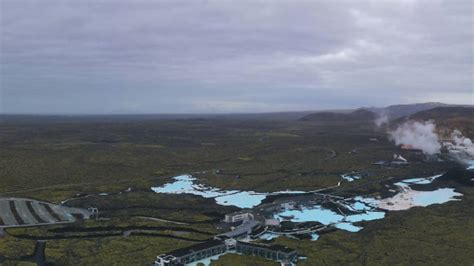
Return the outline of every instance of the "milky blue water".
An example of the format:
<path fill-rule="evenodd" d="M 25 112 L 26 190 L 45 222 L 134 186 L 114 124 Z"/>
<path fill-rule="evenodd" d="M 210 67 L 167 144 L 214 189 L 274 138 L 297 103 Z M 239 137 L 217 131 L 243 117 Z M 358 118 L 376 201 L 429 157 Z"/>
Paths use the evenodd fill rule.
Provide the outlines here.
<path fill-rule="evenodd" d="M 402 180 L 401 182 L 396 183 L 394 184 L 401 187 L 405 187 L 409 185 L 416 184 L 429 184 L 433 182 L 436 179 L 442 176 L 441 174 L 439 175 L 435 175 L 430 177 L 424 178 L 414 178 Z"/>
<path fill-rule="evenodd" d="M 458 200 L 460 200 L 455 197 L 459 196 L 463 196 L 461 195 L 463 194 L 455 192 L 454 189 L 450 188 L 441 188 L 436 190 L 428 192 L 424 192 L 420 193 L 414 195 L 413 200 L 415 205 L 425 207 L 434 204 L 441 204 L 449 201 Z"/>
<path fill-rule="evenodd" d="M 352 181 L 360 179 L 361 177 L 357 175 L 351 173 L 345 174 L 341 175 L 341 177 L 345 180 L 349 182 L 353 182 Z"/>
<path fill-rule="evenodd" d="M 388 210 L 405 210 L 417 206 L 424 207 L 435 204 L 440 204 L 460 199 L 456 198 L 463 195 L 461 193 L 455 192 L 453 188 L 441 188 L 430 191 L 418 191 L 411 188 L 410 186 L 415 184 L 420 185 L 429 184 L 442 175 L 437 175 L 425 178 L 416 178 L 406 179 L 394 184 L 399 187 L 399 192 L 395 195 L 389 198 L 382 199 L 357 197 L 354 199 L 366 203 L 371 206 L 377 207 Z"/>
<path fill-rule="evenodd" d="M 388 206 L 385 210 L 396 210 L 397 203 L 404 206 L 397 210 L 407 209 L 413 206 L 420 206 L 424 207 L 434 204 L 441 204 L 453 200 L 458 200 L 456 197 L 463 195 L 450 188 L 441 188 L 430 191 L 419 191 L 413 190 L 410 186 L 415 184 L 420 185 L 429 184 L 442 175 L 437 175 L 425 178 L 411 178 L 395 183 L 401 190 L 393 197 L 384 199 L 358 196 L 354 197 L 352 201 L 340 201 L 339 203 L 343 205 L 348 209 L 358 213 L 347 215 L 327 209 L 319 205 L 307 206 L 297 209 L 285 209 L 274 214 L 272 217 L 281 221 L 288 220 L 295 222 L 307 222 L 314 221 L 319 222 L 325 225 L 332 225 L 337 228 L 351 232 L 357 232 L 363 228 L 353 224 L 357 222 L 383 219 L 385 216 L 384 206 Z M 205 185 L 195 183 L 196 179 L 189 175 L 182 175 L 173 178 L 174 182 L 169 183 L 159 187 L 154 187 L 151 189 L 157 193 L 180 194 L 191 194 L 201 196 L 205 198 L 214 198 L 217 204 L 229 206 L 230 205 L 236 206 L 240 208 L 251 208 L 260 204 L 269 194 L 289 194 L 308 193 L 303 191 L 293 191 L 289 190 L 271 193 L 262 193 L 251 191 L 227 190 L 223 190 Z M 268 231 L 259 238 L 269 240 L 279 236 Z M 361 178 L 354 175 L 346 174 L 341 177 L 349 181 Z M 474 160 L 470 160 L 469 165 L 467 169 L 474 169 Z M 315 233 L 311 236 L 313 240 L 317 239 L 319 235 Z"/>
<path fill-rule="evenodd" d="M 206 198 L 214 198 L 217 204 L 228 206 L 236 206 L 240 208 L 251 208 L 260 204 L 266 197 L 269 193 L 260 193 L 252 191 L 224 190 L 207 186 L 202 184 L 195 184 L 196 178 L 189 175 L 181 175 L 173 178 L 175 181 L 159 187 L 152 187 L 151 189 L 156 193 L 179 194 L 188 194 L 197 195 Z M 283 193 L 291 193 L 291 191 L 284 191 Z M 301 191 L 296 191 L 294 192 L 298 193 Z"/>
<path fill-rule="evenodd" d="M 361 202 L 357 201 L 357 202 L 350 204 L 351 203 L 346 203 L 346 207 L 354 211 L 365 211 L 373 209 L 371 206 Z M 356 198 L 357 200 L 357 197 Z"/>
<path fill-rule="evenodd" d="M 326 225 L 334 223 L 344 218 L 345 217 L 332 211 L 328 209 L 325 209 L 318 205 L 312 207 L 301 210 L 285 210 L 279 213 L 276 213 L 274 216 L 275 219 L 284 220 L 284 217 L 294 217 L 289 220 L 291 221 L 296 222 L 302 222 L 317 221 L 321 223 Z"/>
<path fill-rule="evenodd" d="M 228 206 L 236 206 L 240 208 L 251 208 L 260 204 L 268 195 L 287 194 L 297 194 L 308 193 L 304 191 L 292 191 L 290 190 L 267 193 L 250 191 L 228 190 L 224 190 L 195 183 L 197 179 L 189 175 L 183 175 L 174 177 L 173 176 L 174 182 L 158 187 L 154 187 L 150 188 L 156 193 L 177 194 L 188 194 L 197 195 L 206 198 L 214 198 L 217 204 Z"/>
<path fill-rule="evenodd" d="M 229 206 L 230 205 L 236 206 L 240 208 L 251 208 L 258 205 L 265 199 L 267 195 L 266 194 L 251 192 L 243 191 L 233 194 L 232 194 L 221 196 L 216 197 L 215 199 L 218 204 L 223 205 Z"/>
<path fill-rule="evenodd" d="M 312 206 L 301 209 L 293 210 L 286 210 L 274 214 L 274 219 L 286 220 L 290 217 L 289 221 L 298 222 L 306 222 L 315 221 L 327 225 L 334 224 L 338 228 L 353 232 L 359 231 L 361 228 L 353 225 L 352 223 L 380 219 L 384 218 L 385 212 L 376 210 L 372 207 L 360 202 L 350 205 L 352 209 L 363 210 L 361 213 L 344 216 L 343 214 L 337 213 L 329 209 L 326 209 L 319 205 Z"/>
<path fill-rule="evenodd" d="M 456 192 L 451 188 L 441 188 L 433 191 L 417 191 L 418 193 L 413 193 L 413 204 L 419 206 L 425 207 L 434 204 L 441 204 L 453 200 L 458 200 L 454 197 L 463 195 Z M 423 179 L 424 178 L 407 179 L 401 182 L 395 184 L 402 187 L 412 184 L 428 184 L 434 181 L 434 180 L 443 175 L 436 175 L 431 177 Z"/>
<path fill-rule="evenodd" d="M 470 170 L 474 170 L 474 160 L 470 160 L 468 161 L 468 165 L 467 169 Z"/>
<path fill-rule="evenodd" d="M 200 196 L 206 198 L 214 198 L 217 204 L 228 206 L 236 206 L 240 208 L 251 208 L 260 204 L 270 193 L 261 193 L 252 191 L 224 190 L 195 183 L 196 179 L 189 175 L 181 175 L 173 178 L 175 181 L 159 187 L 151 187 L 157 193 L 180 194 L 191 194 Z M 371 220 L 383 218 L 383 212 L 369 211 L 380 202 L 372 198 L 359 198 L 360 201 L 353 203 L 346 203 L 347 208 L 357 211 L 364 211 L 365 213 L 358 216 L 353 215 L 346 217 L 320 206 L 315 206 L 302 210 L 288 210 L 277 215 L 290 216 L 294 216 L 293 221 L 305 222 L 306 221 L 317 221 L 326 224 L 338 223 L 345 219 L 351 222 L 356 222 L 356 218 L 360 220 Z M 412 204 L 418 206 L 428 206 L 434 204 L 440 204 L 451 200 L 455 200 L 455 196 L 462 195 L 449 188 L 442 188 L 432 191 L 421 191 L 413 195 Z M 408 187 L 413 184 L 428 184 L 442 175 L 437 175 L 425 178 L 416 178 L 406 179 L 400 182 L 394 184 L 400 187 Z M 272 193 L 270 194 L 291 194 L 306 193 L 303 191 L 294 191 L 289 190 Z M 474 169 L 474 160 L 471 160 L 468 169 Z M 354 231 L 356 228 L 352 228 L 347 231 Z M 346 224 L 345 228 L 350 228 Z"/>
<path fill-rule="evenodd" d="M 351 232 L 357 232 L 361 230 L 363 228 L 361 227 L 356 226 L 351 223 L 343 222 L 340 223 L 336 224 L 335 227 L 337 228 Z"/>

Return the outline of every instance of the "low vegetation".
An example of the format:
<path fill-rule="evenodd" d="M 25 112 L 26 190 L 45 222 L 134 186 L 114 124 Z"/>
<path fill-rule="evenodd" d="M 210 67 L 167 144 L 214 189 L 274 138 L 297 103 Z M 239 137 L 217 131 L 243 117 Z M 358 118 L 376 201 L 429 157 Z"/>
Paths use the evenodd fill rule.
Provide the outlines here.
<path fill-rule="evenodd" d="M 216 205 L 214 200 L 190 195 L 176 195 L 156 194 L 149 189 L 169 182 L 171 177 L 181 174 L 193 174 L 203 183 L 219 188 L 261 191 L 296 190 L 311 190 L 335 185 L 341 180 L 340 175 L 353 171 L 363 171 L 367 176 L 351 183 L 344 182 L 336 192 L 346 196 L 355 193 L 376 195 L 383 185 L 380 181 L 387 179 L 425 176 L 443 172 L 453 166 L 451 162 L 433 163 L 414 160 L 410 165 L 390 168 L 372 165 L 375 161 L 391 159 L 394 152 L 401 152 L 407 157 L 411 157 L 407 151 L 399 151 L 387 139 L 385 132 L 373 127 L 372 123 L 323 123 L 311 121 L 218 119 L 166 120 L 141 119 L 121 122 L 110 122 L 97 120 L 43 121 L 22 120 L 0 124 L 0 174 L 2 181 L 0 196 L 25 197 L 59 203 L 68 199 L 66 205 L 78 207 L 99 207 L 101 219 L 71 225 L 35 228 L 7 229 L 5 235 L 0 237 L 0 264 L 30 263 L 22 258 L 33 253 L 36 239 L 47 238 L 46 261 L 59 265 L 79 264 L 84 265 L 146 265 L 154 261 L 157 255 L 204 240 L 219 231 L 214 226 L 226 213 L 236 211 L 237 207 Z M 298 265 L 368 264 L 372 265 L 433 263 L 438 264 L 468 265 L 473 263 L 474 223 L 474 190 L 465 187 L 463 200 L 441 205 L 390 213 L 386 219 L 367 223 L 359 234 L 340 231 L 323 235 L 318 241 L 302 241 L 280 238 L 273 242 L 295 248 L 308 258 Z M 227 254 L 212 265 L 276 265 L 272 261 L 231 254 Z"/>

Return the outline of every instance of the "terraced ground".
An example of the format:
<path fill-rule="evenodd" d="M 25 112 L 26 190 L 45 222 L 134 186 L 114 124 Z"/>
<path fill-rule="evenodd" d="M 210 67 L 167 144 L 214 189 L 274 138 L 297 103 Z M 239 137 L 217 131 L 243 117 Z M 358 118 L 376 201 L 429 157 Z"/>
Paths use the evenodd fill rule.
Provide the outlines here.
<path fill-rule="evenodd" d="M 80 220 L 89 218 L 90 214 L 86 209 L 74 208 L 28 199 L 18 198 L 0 198 L 0 228 L 8 228 L 26 226 L 30 226 L 51 225 L 65 223 L 72 223 Z"/>

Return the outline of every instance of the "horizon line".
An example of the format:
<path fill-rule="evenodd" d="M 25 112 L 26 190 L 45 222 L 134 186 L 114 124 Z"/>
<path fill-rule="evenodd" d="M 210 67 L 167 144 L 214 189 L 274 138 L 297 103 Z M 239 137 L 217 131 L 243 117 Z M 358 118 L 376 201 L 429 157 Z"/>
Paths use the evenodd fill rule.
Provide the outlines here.
<path fill-rule="evenodd" d="M 141 113 L 96 113 L 18 113 L 0 112 L 0 116 L 132 116 L 136 115 L 141 116 L 164 115 L 232 115 L 241 115 L 264 114 L 298 113 L 312 112 L 329 111 L 347 111 L 360 109 L 379 108 L 386 108 L 390 106 L 403 105 L 430 104 L 440 104 L 452 106 L 474 107 L 474 104 L 457 104 L 438 102 L 420 102 L 418 103 L 411 103 L 393 104 L 381 107 L 379 106 L 371 106 L 351 107 L 333 108 L 327 109 L 297 110 L 279 111 L 275 111 L 237 112 L 183 112 L 169 113 L 165 112 L 159 113 L 149 113 L 145 112 Z"/>

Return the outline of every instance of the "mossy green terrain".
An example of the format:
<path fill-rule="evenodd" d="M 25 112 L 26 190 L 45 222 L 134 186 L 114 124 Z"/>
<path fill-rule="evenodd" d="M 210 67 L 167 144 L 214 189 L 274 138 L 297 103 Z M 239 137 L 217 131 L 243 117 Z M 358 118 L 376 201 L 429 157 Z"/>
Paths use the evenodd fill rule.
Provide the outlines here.
<path fill-rule="evenodd" d="M 0 258 L 6 266 L 29 262 L 21 259 L 33 253 L 36 239 L 47 238 L 46 261 L 59 265 L 149 265 L 157 255 L 204 240 L 219 232 L 214 225 L 227 213 L 239 210 L 235 207 L 217 205 L 213 200 L 191 195 L 156 194 L 149 189 L 169 182 L 171 177 L 182 174 L 193 174 L 203 183 L 223 189 L 237 189 L 267 192 L 290 189 L 297 190 L 311 190 L 336 185 L 341 179 L 340 175 L 352 171 L 361 171 L 367 176 L 351 183 L 345 182 L 334 192 L 349 196 L 355 193 L 376 196 L 383 188 L 382 179 L 428 176 L 444 172 L 454 165 L 449 162 L 427 162 L 414 160 L 409 165 L 390 168 L 372 165 L 375 161 L 391 159 L 394 152 L 401 152 L 408 158 L 412 154 L 399 150 L 387 140 L 385 133 L 369 124 L 345 123 L 326 124 L 296 121 L 270 121 L 215 119 L 209 120 L 164 120 L 105 121 L 73 120 L 69 121 L 8 122 L 0 124 L 0 197 L 24 197 L 59 203 L 67 199 L 67 205 L 78 207 L 99 207 L 102 220 L 90 220 L 75 224 L 34 228 L 8 229 L 0 239 Z M 364 223 L 362 232 L 354 233 L 339 231 L 322 235 L 318 241 L 296 240 L 281 237 L 273 242 L 295 248 L 309 259 L 300 261 L 297 265 L 326 265 L 349 264 L 365 265 L 408 264 L 472 265 L 474 258 L 470 251 L 474 249 L 474 192 L 471 187 L 460 187 L 456 189 L 464 194 L 461 200 L 439 205 L 387 213 L 386 219 Z M 252 257 L 228 254 L 212 265 L 276 265 L 271 261 Z"/>
<path fill-rule="evenodd" d="M 406 211 L 390 212 L 384 220 L 372 221 L 364 224 L 364 229 L 357 233 L 352 233 L 341 231 L 323 235 L 316 241 L 297 241 L 285 238 L 279 238 L 274 242 L 296 248 L 309 259 L 301 261 L 298 265 L 443 265 L 471 265 L 474 260 L 474 256 L 471 252 L 474 248 L 474 217 L 472 193 L 466 202 L 452 202 L 441 205 L 436 205 L 425 208 L 414 208 Z"/>

